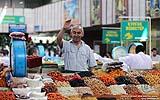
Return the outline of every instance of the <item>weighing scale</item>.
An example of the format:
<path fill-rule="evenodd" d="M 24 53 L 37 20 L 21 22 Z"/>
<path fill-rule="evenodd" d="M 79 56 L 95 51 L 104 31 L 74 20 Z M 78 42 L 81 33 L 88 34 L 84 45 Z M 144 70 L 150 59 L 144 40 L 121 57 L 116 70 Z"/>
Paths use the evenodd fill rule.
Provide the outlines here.
<path fill-rule="evenodd" d="M 10 56 L 12 69 L 13 69 L 12 74 L 14 77 L 25 77 L 27 74 L 27 60 L 26 56 L 27 58 L 26 49 L 26 43 L 24 39 L 25 35 L 24 33 L 20 32 L 13 32 L 10 34 L 11 40 L 11 47 L 10 45 L 11 49 L 10 47 L 11 52 Z"/>
<path fill-rule="evenodd" d="M 113 59 L 117 60 L 121 57 L 127 56 L 128 54 L 127 49 L 125 47 L 121 46 L 116 46 L 118 47 L 114 47 L 112 51 L 112 55 Z"/>

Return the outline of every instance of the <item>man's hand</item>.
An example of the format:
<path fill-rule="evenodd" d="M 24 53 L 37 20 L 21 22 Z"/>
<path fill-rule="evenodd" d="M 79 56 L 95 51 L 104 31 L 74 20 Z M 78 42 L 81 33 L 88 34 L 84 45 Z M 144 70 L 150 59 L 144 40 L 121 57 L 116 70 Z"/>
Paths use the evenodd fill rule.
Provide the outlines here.
<path fill-rule="evenodd" d="M 64 24 L 63 29 L 65 31 L 70 29 L 71 25 L 71 19 L 67 20 L 66 20 Z"/>

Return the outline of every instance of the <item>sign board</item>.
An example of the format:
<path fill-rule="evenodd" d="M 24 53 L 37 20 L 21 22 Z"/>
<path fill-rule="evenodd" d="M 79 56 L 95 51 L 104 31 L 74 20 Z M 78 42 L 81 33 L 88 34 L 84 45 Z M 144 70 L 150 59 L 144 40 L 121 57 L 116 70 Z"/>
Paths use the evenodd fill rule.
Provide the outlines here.
<path fill-rule="evenodd" d="M 121 24 L 121 28 L 122 40 L 144 40 L 148 39 L 148 31 L 149 25 L 148 21 L 122 21 Z"/>
<path fill-rule="evenodd" d="M 3 24 L 24 24 L 25 22 L 25 17 L 23 16 L 4 16 L 2 23 Z"/>
<path fill-rule="evenodd" d="M 14 32 L 21 32 L 26 33 L 27 29 L 25 24 L 9 24 L 9 33 Z"/>
<path fill-rule="evenodd" d="M 102 38 L 102 43 L 105 44 L 119 43 L 120 43 L 120 29 L 106 29 L 108 28 L 104 29 L 103 29 L 102 33 L 103 31 Z"/>

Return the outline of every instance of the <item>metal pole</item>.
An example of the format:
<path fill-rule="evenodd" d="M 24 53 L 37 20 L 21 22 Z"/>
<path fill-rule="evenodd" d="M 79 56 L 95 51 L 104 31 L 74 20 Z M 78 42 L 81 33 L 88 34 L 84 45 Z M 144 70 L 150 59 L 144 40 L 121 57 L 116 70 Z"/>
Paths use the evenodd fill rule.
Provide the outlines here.
<path fill-rule="evenodd" d="M 149 53 L 151 57 L 151 47 L 152 49 L 151 44 L 151 17 L 147 18 L 149 19 Z"/>

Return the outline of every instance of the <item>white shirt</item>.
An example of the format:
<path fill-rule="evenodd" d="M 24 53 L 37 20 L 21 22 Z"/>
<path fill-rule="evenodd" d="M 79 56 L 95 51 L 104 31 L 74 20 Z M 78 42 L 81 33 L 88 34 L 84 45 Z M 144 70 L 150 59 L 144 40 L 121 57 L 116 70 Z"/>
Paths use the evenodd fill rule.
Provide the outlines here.
<path fill-rule="evenodd" d="M 159 61 L 160 63 L 160 55 L 155 55 L 157 56 L 151 56 L 153 62 L 154 61 Z"/>
<path fill-rule="evenodd" d="M 152 69 L 152 60 L 150 56 L 145 54 L 142 52 L 141 52 L 137 54 L 129 54 L 128 56 L 119 58 L 119 61 L 123 62 L 129 66 L 131 70 L 132 69 Z"/>
<path fill-rule="evenodd" d="M 64 58 L 65 70 L 74 71 L 88 71 L 89 66 L 90 67 L 93 67 L 97 65 L 96 62 L 96 60 L 95 60 L 93 52 L 89 46 L 82 41 L 82 43 L 80 47 L 78 49 L 77 46 L 71 41 L 64 41 L 63 44 L 62 52 L 64 53 Z"/>

